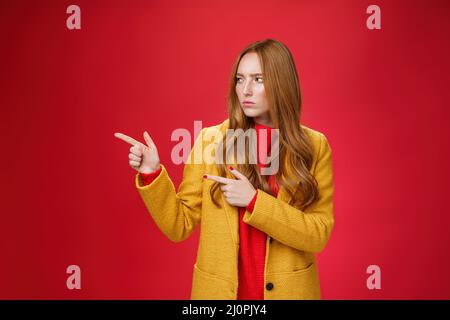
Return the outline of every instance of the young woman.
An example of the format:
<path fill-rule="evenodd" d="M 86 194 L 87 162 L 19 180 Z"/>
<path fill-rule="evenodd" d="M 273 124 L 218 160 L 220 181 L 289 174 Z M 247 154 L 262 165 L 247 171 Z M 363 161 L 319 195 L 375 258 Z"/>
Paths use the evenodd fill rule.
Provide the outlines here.
<path fill-rule="evenodd" d="M 334 225 L 333 210 L 333 170 L 330 144 L 324 134 L 300 124 L 301 100 L 298 77 L 292 56 L 288 48 L 278 41 L 268 39 L 251 44 L 240 53 L 233 68 L 228 99 L 228 118 L 218 125 L 202 129 L 194 144 L 184 168 L 182 181 L 177 192 L 164 165 L 160 164 L 157 148 L 148 133 L 144 133 L 145 144 L 117 132 L 115 136 L 131 144 L 128 163 L 138 172 L 135 177 L 136 187 L 151 215 L 162 232 L 171 240 L 177 242 L 186 240 L 200 223 L 200 240 L 193 272 L 191 299 L 320 299 L 320 288 L 315 254 L 323 250 L 328 241 Z M 256 130 L 257 163 L 250 161 L 250 150 L 254 150 L 253 139 L 245 139 L 244 161 L 236 161 L 236 135 L 230 139 L 227 133 L 229 129 Z M 225 162 L 193 161 L 199 153 L 212 145 Z M 262 140 L 267 138 L 269 152 L 277 145 L 276 157 L 262 158 L 259 153 Z M 262 174 L 262 170 L 272 165 L 275 160 L 279 162 L 278 169 L 270 174 Z"/>

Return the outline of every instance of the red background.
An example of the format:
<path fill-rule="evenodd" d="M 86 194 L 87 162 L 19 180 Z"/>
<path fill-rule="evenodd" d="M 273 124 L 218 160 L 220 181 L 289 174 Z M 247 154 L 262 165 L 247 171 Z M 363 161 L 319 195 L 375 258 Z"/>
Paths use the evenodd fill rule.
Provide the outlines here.
<path fill-rule="evenodd" d="M 134 185 L 134 170 L 128 166 L 128 146 L 114 137 L 112 133 L 119 131 L 141 140 L 143 131 L 147 129 L 157 145 L 161 159 L 178 188 L 183 166 L 171 164 L 170 153 L 176 142 L 170 140 L 171 132 L 179 127 L 193 131 L 194 120 L 203 120 L 203 127 L 218 124 L 227 117 L 225 103 L 231 66 L 238 53 L 249 43 L 267 38 L 274 38 L 286 44 L 294 55 L 303 97 L 302 123 L 327 135 L 333 151 L 335 183 L 335 228 L 327 248 L 318 257 L 323 299 L 450 299 L 450 278 L 448 185 L 449 177 L 449 38 L 448 1 L 226 1 L 1 1 L 0 8 L 1 57 L 0 58 L 1 154 L 0 299 L 189 299 L 199 229 L 185 242 L 175 244 L 163 236 L 147 212 Z M 381 7 L 381 30 L 367 30 L 365 9 L 373 3 Z M 66 285 L 66 267 L 72 264 L 81 266 L 81 290 L 67 290 Z M 81 7 L 81 30 L 67 30 L 66 9 L 72 3 Z M 373 263 L 381 267 L 381 290 L 368 290 L 366 268 Z"/>

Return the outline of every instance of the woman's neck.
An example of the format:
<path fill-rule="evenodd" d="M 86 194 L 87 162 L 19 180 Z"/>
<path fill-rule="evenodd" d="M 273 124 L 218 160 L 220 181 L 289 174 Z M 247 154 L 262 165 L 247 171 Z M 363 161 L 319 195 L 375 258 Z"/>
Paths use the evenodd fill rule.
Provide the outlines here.
<path fill-rule="evenodd" d="M 264 128 L 273 128 L 273 124 L 272 123 L 264 124 L 258 123 L 254 121 L 254 125 L 255 127 Z"/>

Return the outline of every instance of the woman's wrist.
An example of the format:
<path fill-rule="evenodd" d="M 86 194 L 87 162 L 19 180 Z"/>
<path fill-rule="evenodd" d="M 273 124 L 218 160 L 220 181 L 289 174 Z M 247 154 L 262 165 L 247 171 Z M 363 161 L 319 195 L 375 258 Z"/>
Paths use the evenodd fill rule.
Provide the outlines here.
<path fill-rule="evenodd" d="M 247 211 L 251 212 L 253 211 L 256 200 L 257 198 L 258 190 L 257 188 L 253 197 L 249 203 L 246 207 Z"/>
<path fill-rule="evenodd" d="M 139 172 L 144 175 L 149 175 L 158 171 L 161 169 L 161 165 L 158 165 L 158 167 L 152 170 L 153 169 L 144 169 L 141 171 Z"/>

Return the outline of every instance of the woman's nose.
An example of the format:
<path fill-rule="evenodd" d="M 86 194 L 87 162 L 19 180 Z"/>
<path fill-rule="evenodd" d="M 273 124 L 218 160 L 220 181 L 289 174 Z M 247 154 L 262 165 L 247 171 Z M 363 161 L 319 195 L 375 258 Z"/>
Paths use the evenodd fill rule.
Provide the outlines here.
<path fill-rule="evenodd" d="M 243 93 L 246 95 L 251 94 L 252 92 L 251 87 L 251 83 L 247 81 L 244 85 Z"/>

